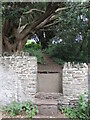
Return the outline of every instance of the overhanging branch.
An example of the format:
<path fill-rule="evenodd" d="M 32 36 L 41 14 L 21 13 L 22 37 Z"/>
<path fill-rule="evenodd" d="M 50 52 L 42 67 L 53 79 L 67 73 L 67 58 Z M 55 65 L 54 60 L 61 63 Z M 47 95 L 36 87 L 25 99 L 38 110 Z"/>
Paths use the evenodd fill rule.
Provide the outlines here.
<path fill-rule="evenodd" d="M 58 8 L 58 6 L 59 8 L 58 3 L 54 3 L 51 7 L 52 8 L 47 9 L 47 11 L 39 17 L 36 21 L 31 24 L 28 24 L 20 34 L 20 38 L 22 39 L 35 29 L 37 26 L 50 16 L 54 13 L 55 13 L 55 12 Z"/>
<path fill-rule="evenodd" d="M 32 9 L 28 11 L 23 13 L 23 15 L 32 13 L 34 11 L 38 12 L 45 13 L 45 11 L 37 9 Z"/>
<path fill-rule="evenodd" d="M 64 8 L 59 8 L 54 12 L 57 13 L 60 11 L 65 10 L 70 8 L 72 7 L 62 7 Z"/>
<path fill-rule="evenodd" d="M 42 28 L 47 28 L 52 26 L 55 25 L 56 25 L 62 21 L 58 21 L 53 23 L 43 26 L 45 27 Z"/>

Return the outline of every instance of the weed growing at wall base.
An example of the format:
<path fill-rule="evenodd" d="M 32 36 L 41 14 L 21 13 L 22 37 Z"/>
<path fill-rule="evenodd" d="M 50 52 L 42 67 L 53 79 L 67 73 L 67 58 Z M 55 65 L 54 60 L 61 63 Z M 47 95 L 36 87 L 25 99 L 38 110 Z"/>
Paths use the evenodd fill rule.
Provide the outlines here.
<path fill-rule="evenodd" d="M 32 105 L 31 102 L 27 101 L 29 102 L 20 103 L 13 101 L 15 102 L 13 102 L 6 107 L 2 107 L 2 113 L 7 114 L 9 114 L 11 118 L 12 117 L 13 117 L 17 115 L 22 115 L 23 112 L 28 118 L 32 118 L 38 113 L 38 109 L 36 105 Z"/>
<path fill-rule="evenodd" d="M 78 102 L 78 106 L 73 108 L 69 107 L 69 106 L 64 109 L 62 109 L 62 110 L 65 114 L 67 118 L 74 119 L 86 120 L 90 120 L 90 102 L 87 102 L 87 100 L 85 100 L 83 95 L 80 95 Z"/>

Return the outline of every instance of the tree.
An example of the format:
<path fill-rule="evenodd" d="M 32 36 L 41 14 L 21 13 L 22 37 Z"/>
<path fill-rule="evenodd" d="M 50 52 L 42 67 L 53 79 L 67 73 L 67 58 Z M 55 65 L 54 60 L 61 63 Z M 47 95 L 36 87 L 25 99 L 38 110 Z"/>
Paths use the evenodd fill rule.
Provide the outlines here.
<path fill-rule="evenodd" d="M 55 42 L 55 40 L 57 41 L 61 39 L 62 41 L 60 43 L 53 45 L 51 45 L 51 49 L 49 46 L 49 50 L 51 53 L 49 54 L 53 57 L 59 62 L 60 58 L 61 59 L 65 61 L 69 61 L 73 62 L 71 61 L 84 62 L 88 62 L 88 56 L 89 50 L 88 52 L 89 36 L 88 37 L 89 29 L 89 10 L 90 12 L 89 4 L 87 3 L 67 3 L 66 6 L 70 6 L 72 7 L 68 10 L 60 12 L 59 16 L 58 17 L 59 20 L 61 20 L 60 25 L 59 23 L 56 27 L 56 35 L 54 39 Z M 54 29 L 55 31 L 55 26 Z"/>
<path fill-rule="evenodd" d="M 13 2 L 9 2 L 7 3 L 3 3 L 2 7 L 3 15 L 3 28 L 2 32 L 3 42 L 3 46 L 4 50 L 10 52 L 8 53 L 12 53 L 17 51 L 21 52 L 28 38 L 32 36 L 34 34 L 39 30 L 42 28 L 46 27 L 52 23 L 57 24 L 54 22 L 56 19 L 56 14 L 58 13 L 58 9 L 61 10 L 66 9 L 64 8 L 60 8 L 65 6 L 63 5 L 62 1 L 61 3 L 56 2 L 56 3 L 49 2 L 51 3 L 31 3 Z"/>

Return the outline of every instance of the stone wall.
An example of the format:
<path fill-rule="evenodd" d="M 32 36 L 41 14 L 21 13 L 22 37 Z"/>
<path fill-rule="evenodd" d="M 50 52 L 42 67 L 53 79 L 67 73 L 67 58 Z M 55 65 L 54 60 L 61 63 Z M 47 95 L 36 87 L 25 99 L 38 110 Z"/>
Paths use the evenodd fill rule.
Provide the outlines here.
<path fill-rule="evenodd" d="M 0 106 L 2 105 L 6 105 L 13 101 L 20 101 L 18 102 L 25 101 L 29 100 L 33 102 L 34 102 L 35 92 L 36 94 L 36 90 L 37 86 L 36 88 L 37 71 L 37 61 L 36 57 L 26 56 L 16 56 L 12 55 L 14 56 L 8 56 L 0 57 L 0 89 L 1 87 L 0 94 Z"/>
<path fill-rule="evenodd" d="M 6 105 L 13 101 L 17 101 L 20 102 L 29 100 L 33 102 L 35 102 L 35 97 L 37 90 L 37 61 L 36 57 L 27 56 L 23 55 L 19 56 L 11 55 L 13 56 L 8 56 L 0 57 L 0 94 L 0 106 L 2 105 Z M 88 91 L 88 67 L 85 63 L 81 64 L 75 64 L 65 63 L 62 74 L 62 84 L 63 94 L 61 95 L 60 96 L 59 102 L 64 106 L 68 105 L 69 104 L 75 103 L 78 98 L 80 94 L 84 94 L 84 92 Z"/>
<path fill-rule="evenodd" d="M 73 105 L 77 101 L 79 96 L 82 94 L 83 94 L 88 91 L 88 66 L 86 63 L 76 64 L 72 63 L 74 64 L 72 64 L 68 62 L 69 63 L 65 63 L 63 70 L 63 76 L 62 74 L 63 78 L 62 76 L 63 86 L 62 84 L 63 90 L 63 96 L 61 97 L 59 102 L 61 103 L 59 104 L 66 105 L 70 104 Z"/>

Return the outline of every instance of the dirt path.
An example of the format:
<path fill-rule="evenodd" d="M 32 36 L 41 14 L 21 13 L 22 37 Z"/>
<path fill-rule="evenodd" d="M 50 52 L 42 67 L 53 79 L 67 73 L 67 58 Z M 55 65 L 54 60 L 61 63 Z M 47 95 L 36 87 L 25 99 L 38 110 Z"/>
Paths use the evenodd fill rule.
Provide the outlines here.
<path fill-rule="evenodd" d="M 43 54 L 44 59 L 46 63 L 47 64 L 42 65 L 44 64 L 38 64 L 38 71 L 41 72 L 47 72 L 45 71 L 50 72 L 61 72 L 62 70 L 62 66 L 57 64 L 57 63 L 54 62 L 52 58 L 51 58 L 47 55 Z"/>

